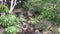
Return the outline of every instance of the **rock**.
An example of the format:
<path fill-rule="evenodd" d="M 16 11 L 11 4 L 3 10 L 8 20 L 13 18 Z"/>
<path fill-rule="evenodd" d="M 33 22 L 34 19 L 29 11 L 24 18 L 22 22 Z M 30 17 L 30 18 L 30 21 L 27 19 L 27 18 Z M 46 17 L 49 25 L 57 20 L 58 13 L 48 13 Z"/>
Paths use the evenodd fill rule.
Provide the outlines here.
<path fill-rule="evenodd" d="M 0 27 L 0 34 L 4 34 L 4 28 Z"/>
<path fill-rule="evenodd" d="M 52 34 L 52 32 L 50 31 L 43 31 L 43 34 Z"/>
<path fill-rule="evenodd" d="M 35 30 L 35 34 L 41 34 L 43 33 L 39 32 L 39 30 Z"/>
<path fill-rule="evenodd" d="M 40 28 L 41 25 L 46 25 L 48 27 L 45 29 L 49 29 L 52 25 L 50 21 L 46 20 L 40 20 L 37 24 L 36 26 Z"/>

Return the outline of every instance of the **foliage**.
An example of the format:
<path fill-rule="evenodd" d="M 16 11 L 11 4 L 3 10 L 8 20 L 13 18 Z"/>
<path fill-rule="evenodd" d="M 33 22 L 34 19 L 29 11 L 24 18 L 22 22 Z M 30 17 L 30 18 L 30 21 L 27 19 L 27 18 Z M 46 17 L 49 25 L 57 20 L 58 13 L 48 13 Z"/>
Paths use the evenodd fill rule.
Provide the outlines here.
<path fill-rule="evenodd" d="M 28 21 L 24 18 L 20 18 L 21 23 L 22 22 L 25 21 Z"/>
<path fill-rule="evenodd" d="M 7 6 L 3 5 L 0 4 L 0 12 L 2 12 L 6 14 L 4 17 L 0 17 L 0 25 L 4 27 L 8 27 L 8 28 L 5 29 L 6 34 L 16 34 L 17 30 L 15 26 L 16 24 L 17 26 L 20 22 L 27 21 L 28 21 L 29 24 L 36 25 L 38 23 L 38 19 L 39 21 L 42 17 L 42 19 L 46 19 L 52 21 L 52 23 L 55 27 L 55 25 L 60 25 L 60 21 L 58 20 L 60 20 L 57 16 L 58 14 L 56 13 L 59 13 L 60 15 L 60 0 L 21 0 L 21 4 L 20 4 L 22 9 L 23 6 L 24 10 L 26 10 L 29 11 L 27 10 L 32 10 L 34 14 L 35 18 L 35 19 L 28 20 L 24 18 L 18 19 L 15 15 L 9 14 L 8 15 L 9 11 L 9 10 Z M 39 27 L 44 30 L 48 27 L 44 24 L 43 24 Z M 26 11 L 25 11 L 24 12 L 25 17 L 26 15 Z M 18 4 L 18 8 L 21 8 L 19 6 Z M 15 8 L 17 9 L 17 5 Z M 58 31 L 59 32 L 60 32 L 59 28 Z M 12 26 L 10 27 L 8 26 Z M 8 1 L 9 0 L 7 0 L 7 1 Z M 18 0 L 18 1 L 19 1 L 20 0 Z M 9 2 L 8 3 L 9 5 Z M 18 2 L 17 1 L 17 3 L 18 3 Z M 23 4 L 23 2 L 24 2 L 24 3 Z M 18 25 L 18 27 L 19 27 L 19 26 Z"/>
<path fill-rule="evenodd" d="M 4 27 L 9 27 L 7 26 L 15 25 L 20 23 L 18 17 L 17 19 L 15 15 L 6 15 L 8 16 L 0 17 L 0 25 Z"/>
<path fill-rule="evenodd" d="M 59 11 L 60 7 L 59 9 L 60 5 L 60 1 L 58 0 L 28 0 L 24 1 L 23 5 L 23 9 L 24 7 L 26 11 L 26 8 L 28 10 L 32 10 L 36 19 L 39 20 L 42 18 L 42 19 L 46 19 L 52 21 L 53 26 L 54 25 L 56 25 L 60 24 L 59 22 L 60 22 L 58 18 L 57 17 L 58 13 L 57 15 L 58 12 L 60 15 L 60 9 Z M 34 22 L 35 22 L 35 21 L 34 20 Z"/>
<path fill-rule="evenodd" d="M 18 34 L 16 33 L 20 31 L 19 30 L 18 28 L 14 26 L 9 26 L 11 27 L 5 28 L 5 34 Z"/>
<path fill-rule="evenodd" d="M 27 9 L 28 10 L 33 10 L 34 12 L 37 11 L 38 13 L 38 10 L 40 14 L 41 4 L 41 0 L 26 0 L 28 1 L 24 1 L 23 8 Z"/>
<path fill-rule="evenodd" d="M 50 20 L 57 18 L 56 17 L 56 13 L 54 11 L 48 10 L 47 11 L 46 9 L 42 11 L 41 14 L 42 17 L 47 19 Z"/>
<path fill-rule="evenodd" d="M 58 34 L 60 34 L 60 28 L 57 29 Z"/>
<path fill-rule="evenodd" d="M 56 18 L 53 20 L 52 21 L 52 25 L 55 26 L 59 26 L 60 24 L 60 19 Z"/>
<path fill-rule="evenodd" d="M 41 26 L 40 24 L 40 29 L 45 30 L 47 29 L 47 25 L 43 24 Z"/>
<path fill-rule="evenodd" d="M 9 13 L 9 10 L 7 6 L 1 4 L 0 7 L 0 12 L 7 13 Z"/>
<path fill-rule="evenodd" d="M 60 28 L 58 28 L 58 32 L 60 32 Z"/>
<path fill-rule="evenodd" d="M 37 23 L 37 19 L 32 19 L 34 20 L 30 20 L 27 22 L 33 25 L 36 25 Z"/>

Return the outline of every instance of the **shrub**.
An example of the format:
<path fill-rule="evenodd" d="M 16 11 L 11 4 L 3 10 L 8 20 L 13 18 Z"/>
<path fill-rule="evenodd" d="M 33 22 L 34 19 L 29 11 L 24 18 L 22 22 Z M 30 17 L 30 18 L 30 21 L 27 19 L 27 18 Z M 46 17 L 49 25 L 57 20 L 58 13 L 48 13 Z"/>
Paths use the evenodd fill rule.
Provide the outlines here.
<path fill-rule="evenodd" d="M 7 6 L 1 4 L 0 7 L 0 12 L 3 12 L 7 14 L 8 12 L 9 14 L 9 10 Z"/>
<path fill-rule="evenodd" d="M 43 23 L 40 27 L 40 29 L 45 30 L 46 30 L 48 26 L 44 24 Z"/>
<path fill-rule="evenodd" d="M 35 19 L 31 20 L 30 20 L 27 22 L 33 25 L 37 24 L 37 20 Z"/>
<path fill-rule="evenodd" d="M 41 0 L 33 0 L 35 1 L 31 0 L 26 0 L 28 1 L 24 1 L 23 6 L 24 9 L 27 10 L 33 10 L 34 14 L 36 11 L 36 13 L 39 12 L 40 14 L 41 8 L 41 2 L 42 4 Z"/>
<path fill-rule="evenodd" d="M 0 25 L 4 27 L 6 27 L 18 24 L 20 23 L 18 17 L 17 19 L 15 15 L 6 15 L 8 16 L 0 17 Z"/>
<path fill-rule="evenodd" d="M 14 26 L 9 26 L 11 27 L 5 28 L 5 34 L 18 34 L 16 33 L 20 31 L 19 30 L 18 28 Z"/>
<path fill-rule="evenodd" d="M 41 16 L 46 19 L 51 20 L 55 19 L 56 18 L 57 18 L 56 14 L 57 13 L 51 10 L 43 9 L 42 13 L 41 11 Z"/>

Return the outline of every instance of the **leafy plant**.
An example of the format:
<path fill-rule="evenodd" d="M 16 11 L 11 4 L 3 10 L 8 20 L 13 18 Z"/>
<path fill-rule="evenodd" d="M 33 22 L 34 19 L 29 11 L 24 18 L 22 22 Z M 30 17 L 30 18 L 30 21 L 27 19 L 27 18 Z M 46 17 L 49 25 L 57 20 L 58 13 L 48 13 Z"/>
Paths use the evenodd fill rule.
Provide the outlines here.
<path fill-rule="evenodd" d="M 60 34 L 60 28 L 57 29 L 58 34 Z"/>
<path fill-rule="evenodd" d="M 56 13 L 55 12 L 50 10 L 45 9 L 41 12 L 41 16 L 46 19 L 51 20 L 55 19 L 56 17 Z"/>
<path fill-rule="evenodd" d="M 27 22 L 33 25 L 37 24 L 37 20 L 35 19 L 31 20 L 30 20 Z"/>
<path fill-rule="evenodd" d="M 11 27 L 5 28 L 5 34 L 18 34 L 16 33 L 20 31 L 19 30 L 18 28 L 14 26 L 9 26 Z"/>
<path fill-rule="evenodd" d="M 43 24 L 41 26 L 40 24 L 40 29 L 46 30 L 47 26 L 48 25 Z"/>
<path fill-rule="evenodd" d="M 22 22 L 25 21 L 28 21 L 24 18 L 20 18 L 21 23 Z"/>
<path fill-rule="evenodd" d="M 0 7 L 0 12 L 7 13 L 5 14 L 9 13 L 9 10 L 7 6 L 1 4 Z"/>
<path fill-rule="evenodd" d="M 6 27 L 18 24 L 20 23 L 19 19 L 15 17 L 17 16 L 14 15 L 6 15 L 8 16 L 0 17 L 0 25 L 4 27 Z"/>
<path fill-rule="evenodd" d="M 22 7 L 28 10 L 33 10 L 34 14 L 35 12 L 39 12 L 40 14 L 41 8 L 41 4 L 42 4 L 41 0 L 27 0 L 26 2 L 25 0 L 22 6 L 24 6 Z"/>

